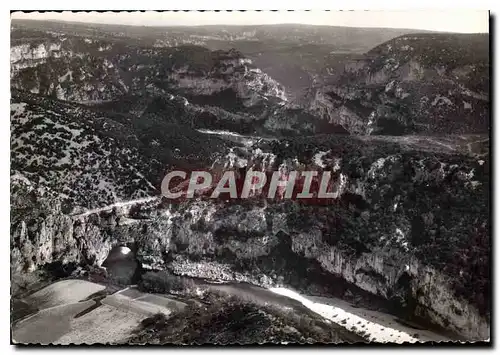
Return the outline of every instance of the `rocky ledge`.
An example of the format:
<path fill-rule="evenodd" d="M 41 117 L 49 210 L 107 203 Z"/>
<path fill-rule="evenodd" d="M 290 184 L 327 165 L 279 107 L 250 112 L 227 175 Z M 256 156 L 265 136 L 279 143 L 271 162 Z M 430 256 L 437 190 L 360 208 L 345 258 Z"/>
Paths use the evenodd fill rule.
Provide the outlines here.
<path fill-rule="evenodd" d="M 489 339 L 490 280 L 489 269 L 489 159 L 487 155 L 465 154 L 460 148 L 463 141 L 459 138 L 449 143 L 450 151 L 443 153 L 428 147 L 419 149 L 418 143 L 337 136 L 318 136 L 282 141 L 262 142 L 250 147 L 234 149 L 218 163 L 226 169 L 235 168 L 235 160 L 241 172 L 251 168 L 267 171 L 310 168 L 333 171 L 335 180 L 332 186 L 338 198 L 329 205 L 311 205 L 289 200 L 269 201 L 258 194 L 247 200 L 213 201 L 202 197 L 174 204 L 157 197 L 121 203 L 73 215 L 63 213 L 57 199 L 18 176 L 12 179 L 12 199 L 11 264 L 14 288 L 22 287 L 29 274 L 54 264 L 100 266 L 114 246 L 124 245 L 133 249 L 143 269 L 168 270 L 174 274 L 199 277 L 219 281 L 244 281 L 267 287 L 288 286 L 311 294 L 370 299 L 371 304 L 381 304 L 413 321 L 431 323 L 452 331 L 468 341 Z"/>

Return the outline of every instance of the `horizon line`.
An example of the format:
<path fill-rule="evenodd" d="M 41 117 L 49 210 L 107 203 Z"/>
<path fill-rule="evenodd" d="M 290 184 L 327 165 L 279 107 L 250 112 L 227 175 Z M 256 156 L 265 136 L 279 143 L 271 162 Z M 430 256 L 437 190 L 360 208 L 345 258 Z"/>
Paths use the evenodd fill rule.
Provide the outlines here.
<path fill-rule="evenodd" d="M 276 26 L 291 26 L 333 28 L 381 29 L 386 30 L 402 30 L 435 33 L 477 34 L 489 34 L 489 24 L 490 15 L 488 12 L 488 29 L 479 31 L 465 31 L 442 29 L 433 29 L 418 27 L 407 27 L 403 26 L 387 27 L 376 25 L 372 26 L 363 24 L 357 25 L 344 24 L 340 25 L 332 25 L 320 23 L 319 24 L 311 23 L 305 23 L 293 21 L 275 22 L 268 23 L 264 22 L 260 23 L 250 23 L 246 24 L 242 23 L 229 23 L 222 21 L 220 23 L 194 24 L 164 24 L 158 23 L 152 24 L 142 23 L 126 23 L 122 22 L 91 20 L 83 20 L 79 19 L 73 20 L 53 18 L 29 18 L 30 14 L 43 14 L 47 12 L 36 11 L 28 12 L 16 10 L 11 10 L 10 14 L 11 24 L 15 21 L 49 22 L 74 24 L 89 25 L 120 26 L 143 28 L 205 28 L 221 26 L 232 27 L 253 27 Z M 208 10 L 196 10 L 198 14 L 206 13 L 218 13 L 222 12 L 229 13 L 240 13 L 243 11 L 237 10 L 216 12 Z M 183 13 L 186 11 L 152 11 L 160 13 Z M 98 12 L 100 14 L 117 13 L 113 11 Z M 137 11 L 138 14 L 146 14 L 150 11 Z M 63 12 L 54 12 L 55 14 L 64 15 Z M 29 15 L 24 17 L 16 17 L 22 14 Z M 252 10 L 253 13 L 258 13 L 263 11 Z M 126 11 L 127 14 L 133 14 L 133 11 Z"/>

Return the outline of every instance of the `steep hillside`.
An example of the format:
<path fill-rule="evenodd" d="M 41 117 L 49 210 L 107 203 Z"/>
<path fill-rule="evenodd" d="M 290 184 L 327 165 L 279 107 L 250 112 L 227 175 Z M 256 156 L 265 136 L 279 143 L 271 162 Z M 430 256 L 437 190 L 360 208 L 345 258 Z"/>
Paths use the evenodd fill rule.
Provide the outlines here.
<path fill-rule="evenodd" d="M 325 68 L 332 68 L 332 56 L 344 59 L 355 53 L 361 54 L 386 41 L 412 31 L 404 29 L 376 28 L 350 28 L 331 26 L 318 26 L 293 24 L 241 26 L 163 27 L 148 27 L 45 21 L 13 20 L 12 25 L 15 30 L 12 34 L 13 40 L 25 37 L 35 38 L 44 33 L 48 33 L 54 36 L 73 36 L 90 42 L 109 41 L 157 48 L 190 45 L 200 46 L 213 50 L 228 50 L 235 48 L 249 58 L 263 71 L 284 85 L 289 98 L 300 101 L 308 87 L 321 75 L 325 74 Z M 34 35 L 32 31 L 37 31 L 38 35 Z"/>
<path fill-rule="evenodd" d="M 184 46 L 164 49 L 112 42 L 105 40 L 96 40 L 60 34 L 21 31 L 21 33 L 14 32 L 15 37 L 11 49 L 11 85 L 18 89 L 55 97 L 65 100 L 82 102 L 114 99 L 122 94 L 140 92 L 153 85 L 176 88 L 185 93 L 197 96 L 206 96 L 227 90 L 234 94 L 244 106 L 252 106 L 274 97 L 278 101 L 286 101 L 285 93 L 281 86 L 266 74 L 251 65 L 251 61 L 235 50 L 223 51 L 211 51 L 202 47 Z"/>
<path fill-rule="evenodd" d="M 16 29 L 11 50 L 11 85 L 17 89 L 65 100 L 91 104 L 120 100 L 124 97 L 151 94 L 167 97 L 174 95 L 184 97 L 192 108 L 209 117 L 232 116 L 224 122 L 244 122 L 240 129 L 229 123 L 237 132 L 247 134 L 312 134 L 329 132 L 359 134 L 442 134 L 486 133 L 489 122 L 488 35 L 429 34 L 410 34 L 393 39 L 356 58 L 352 53 L 332 53 L 304 43 L 297 44 L 292 48 L 280 46 L 271 51 L 287 56 L 291 53 L 299 53 L 305 48 L 311 49 L 312 58 L 299 54 L 301 65 L 292 64 L 298 71 L 286 69 L 287 76 L 278 75 L 288 83 L 297 82 L 307 86 L 314 83 L 315 87 L 305 90 L 308 94 L 300 98 L 293 92 L 288 93 L 283 85 L 254 64 L 261 63 L 266 69 L 269 61 L 260 55 L 262 48 L 258 48 L 248 57 L 238 50 L 210 50 L 201 46 L 187 45 L 172 47 L 150 47 L 120 38 L 90 39 L 68 34 Z M 317 50 L 323 53 L 324 63 L 313 70 L 306 69 L 309 59 L 318 57 Z M 229 129 L 223 124 L 212 128 Z M 274 58 L 271 63 L 286 63 Z M 312 75 L 300 73 L 304 70 Z"/>
<path fill-rule="evenodd" d="M 220 281 L 244 281 L 268 287 L 290 286 L 307 293 L 343 297 L 352 292 L 367 302 L 374 297 L 401 316 L 419 322 L 426 321 L 454 331 L 469 339 L 483 339 L 488 336 L 489 300 L 489 158 L 452 151 L 440 154 L 438 144 L 432 149 L 424 142 L 407 146 L 406 142 L 365 141 L 352 137 L 323 136 L 259 143 L 251 147 L 234 147 L 210 165 L 215 169 L 254 169 L 268 171 L 298 169 L 332 170 L 335 174 L 332 190 L 337 197 L 324 206 L 293 201 L 265 201 L 258 192 L 252 199 L 228 201 L 197 199 L 170 206 L 159 201 L 140 201 L 123 207 L 117 206 L 71 217 L 54 210 L 35 207 L 28 213 L 16 215 L 13 227 L 15 269 L 21 269 L 27 265 L 34 270 L 57 260 L 99 266 L 114 245 L 136 245 L 138 259 L 145 269 L 170 270 L 177 274 Z M 67 247 L 76 244 L 83 255 L 68 254 Z M 16 212 L 23 200 L 16 195 L 13 201 Z M 38 249 L 29 247 L 40 243 L 48 246 Z M 53 254 L 44 251 L 57 250 Z"/>
<path fill-rule="evenodd" d="M 138 285 L 151 293 L 170 293 L 172 297 L 185 297 L 186 310 L 167 319 L 148 316 L 130 340 L 136 342 L 212 341 L 217 331 L 226 339 L 249 341 L 244 329 L 263 339 L 346 341 L 353 338 L 367 340 L 366 333 L 332 311 L 329 316 L 267 305 L 270 289 L 293 290 L 307 296 L 335 297 L 355 308 L 377 312 L 391 320 L 377 331 L 395 330 L 390 322 L 445 334 L 445 339 L 480 340 L 490 339 L 491 299 L 490 251 L 491 247 L 489 48 L 487 35 L 417 33 L 403 35 L 404 30 L 362 29 L 294 25 L 266 26 L 163 28 L 23 21 L 13 23 L 11 50 L 11 269 L 14 295 L 20 294 L 39 284 L 66 277 L 87 279 L 114 292 L 118 286 L 108 259 L 123 253 L 134 266 L 124 283 Z M 193 198 L 170 200 L 161 195 L 162 179 L 171 170 L 209 171 L 219 176 L 226 171 L 235 171 L 238 190 L 249 172 L 280 173 L 283 180 L 293 171 L 330 172 L 329 199 L 318 198 L 319 178 L 313 178 L 312 199 L 286 199 L 281 188 L 275 198 L 268 198 L 266 189 L 253 189 L 249 198 L 208 198 L 217 181 Z M 211 290 L 232 289 L 242 300 L 258 298 L 258 303 L 234 303 L 222 296 L 204 298 L 200 284 Z M 418 332 L 404 335 L 408 341 L 418 341 Z M 214 327 L 206 333 L 196 322 Z M 97 309 L 104 297 L 93 295 Z M 179 191 L 190 182 L 185 181 L 175 186 Z"/>
<path fill-rule="evenodd" d="M 13 32 L 18 36 L 11 50 L 11 86 L 16 89 L 71 102 L 89 105 L 97 109 L 102 106 L 123 112 L 122 107 L 129 107 L 129 114 L 140 116 L 144 113 L 157 116 L 172 113 L 165 107 L 174 105 L 176 114 L 180 115 L 176 120 L 189 124 L 193 128 L 205 128 L 229 130 L 244 134 L 285 135 L 324 133 L 342 133 L 347 131 L 338 125 L 319 120 L 296 105 L 288 104 L 288 97 L 282 85 L 258 68 L 239 51 L 232 49 L 226 51 L 218 50 L 213 51 L 197 46 L 184 46 L 164 48 L 145 47 L 104 40 L 94 40 L 66 35 L 41 34 L 37 32 L 30 33 L 32 38 L 25 32 Z"/>
<path fill-rule="evenodd" d="M 347 64 L 328 84 L 315 91 L 311 106 L 312 110 L 333 122 L 341 122 L 350 132 L 365 134 L 407 134 L 411 133 L 438 134 L 487 133 L 489 126 L 489 40 L 486 34 L 469 35 L 451 34 L 414 34 L 398 37 L 371 50 L 364 56 Z"/>
<path fill-rule="evenodd" d="M 113 137 L 120 127 L 103 118 L 90 117 L 83 111 L 68 106 L 52 105 L 14 98 L 11 107 L 11 124 L 12 130 L 11 151 L 12 169 L 13 173 L 21 173 L 38 186 L 42 186 L 57 193 L 62 197 L 69 199 L 72 204 L 77 201 L 86 207 L 91 207 L 108 204 L 124 199 L 145 197 L 154 192 L 155 188 L 141 172 L 145 170 L 145 163 L 132 139 L 121 142 Z M 113 133 L 106 133 L 109 129 Z"/>
<path fill-rule="evenodd" d="M 215 158 L 217 151 L 223 149 L 226 143 L 217 137 L 204 135 L 189 127 L 172 121 L 150 117 L 146 120 L 140 120 L 133 116 L 114 114 L 90 110 L 88 108 L 31 94 L 14 92 L 11 105 L 11 148 L 12 174 L 21 173 L 37 186 L 43 187 L 65 199 L 69 205 L 91 208 L 110 204 L 124 200 L 135 199 L 159 194 L 159 187 L 166 171 L 173 166 L 193 168 Z"/>

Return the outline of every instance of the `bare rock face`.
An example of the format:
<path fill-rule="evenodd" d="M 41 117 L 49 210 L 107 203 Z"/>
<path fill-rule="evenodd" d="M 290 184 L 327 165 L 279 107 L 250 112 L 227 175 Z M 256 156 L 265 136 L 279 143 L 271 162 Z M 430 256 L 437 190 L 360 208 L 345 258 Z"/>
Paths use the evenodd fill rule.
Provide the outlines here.
<path fill-rule="evenodd" d="M 89 104 L 93 104 L 115 100 L 124 95 L 170 89 L 194 99 L 198 102 L 207 101 L 216 101 L 221 92 L 230 92 L 241 104 L 243 109 L 254 107 L 266 106 L 269 99 L 276 104 L 285 104 L 287 99 L 283 86 L 254 66 L 250 60 L 237 51 L 211 51 L 202 47 L 192 46 L 148 49 L 101 40 L 92 40 L 69 36 L 41 37 L 39 41 L 26 43 L 19 39 L 11 49 L 11 86 L 17 89 L 52 97 L 62 100 Z"/>
<path fill-rule="evenodd" d="M 15 279 L 29 283 L 39 272 L 61 268 L 65 275 L 75 270 L 105 268 L 115 248 L 127 247 L 134 251 L 130 262 L 142 269 L 217 281 L 242 281 L 267 287 L 289 286 L 305 293 L 380 302 L 405 319 L 438 325 L 471 340 L 489 339 L 490 299 L 489 139 L 489 100 L 487 38 L 481 35 L 417 34 L 397 37 L 348 62 L 341 60 L 319 81 L 300 105 L 292 103 L 285 87 L 236 49 L 212 50 L 192 44 L 209 43 L 197 36 L 160 41 L 155 36 L 131 38 L 80 36 L 63 29 L 52 33 L 45 31 L 14 32 L 11 53 L 11 269 Z M 331 172 L 333 200 L 303 201 L 285 199 L 282 193 L 269 200 L 264 190 L 254 190 L 249 199 L 211 199 L 201 193 L 193 199 L 167 201 L 159 195 L 164 174 L 175 169 L 187 171 L 208 170 L 218 174 L 233 169 L 242 180 L 250 169 L 270 174 L 310 170 Z M 241 34 L 243 39 L 268 35 L 258 32 Z"/>
<path fill-rule="evenodd" d="M 413 34 L 398 37 L 376 47 L 362 57 L 346 63 L 344 69 L 330 80 L 320 85 L 310 105 L 310 110 L 333 122 L 338 122 L 353 134 L 382 134 L 395 135 L 417 133 L 447 134 L 484 133 L 488 131 L 489 123 L 489 79 L 488 36 L 480 34 L 472 35 L 446 34 Z"/>
<path fill-rule="evenodd" d="M 280 164 L 292 169 L 302 166 L 316 166 L 317 170 L 332 169 L 339 183 L 334 183 L 338 198 L 328 206 L 305 205 L 297 201 L 266 201 L 258 194 L 248 201 L 230 202 L 202 200 L 187 201 L 171 207 L 162 206 L 160 200 L 137 204 L 134 208 L 117 206 L 94 213 L 69 216 L 52 212 L 33 227 L 37 249 L 13 249 L 13 255 L 22 255 L 31 269 L 56 260 L 81 261 L 100 266 L 113 246 L 134 244 L 137 248 L 136 255 L 143 268 L 156 270 L 169 269 L 178 274 L 220 280 L 248 281 L 265 286 L 290 285 L 307 291 L 318 287 L 326 293 L 339 291 L 334 285 L 341 280 L 369 293 L 395 303 L 413 317 L 421 317 L 453 330 L 470 339 L 481 339 L 488 336 L 489 329 L 487 319 L 489 278 L 488 269 L 488 192 L 487 158 L 410 150 L 389 143 L 368 144 L 353 138 L 334 139 L 323 136 L 310 151 L 303 146 L 309 144 L 306 138 L 272 146 L 260 146 L 275 157 L 270 165 L 262 164 L 262 153 L 258 151 L 247 156 L 245 167 L 276 170 Z M 26 219 L 22 216 L 15 227 L 14 236 L 19 235 L 26 239 Z M 78 255 L 64 253 L 76 245 L 79 251 Z M 476 249 L 469 248 L 471 238 L 475 240 Z M 464 205 L 471 207 L 466 211 L 462 210 Z M 308 152 L 297 157 L 298 152 Z"/>
<path fill-rule="evenodd" d="M 198 61 L 188 62 L 182 66 L 176 65 L 175 59 L 172 67 L 166 74 L 168 79 L 173 81 L 173 87 L 182 90 L 191 95 L 198 95 L 209 96 L 225 90 L 230 90 L 234 91 L 236 95 L 242 99 L 242 104 L 247 107 L 255 105 L 264 100 L 271 98 L 284 102 L 288 101 L 283 87 L 269 76 L 253 65 L 251 60 L 243 56 L 243 54 L 234 50 L 226 51 L 205 51 L 205 53 L 200 54 L 201 49 L 195 48 L 191 49 L 198 55 L 203 55 L 205 62 Z"/>
<path fill-rule="evenodd" d="M 59 201 L 42 189 L 38 188 L 22 175 L 18 174 L 11 177 L 11 190 L 12 194 L 11 201 L 12 210 L 11 243 L 11 268 L 14 273 L 32 272 L 42 265 L 57 261 L 65 263 L 73 262 L 78 260 L 78 253 L 74 237 L 72 220 L 61 212 Z"/>

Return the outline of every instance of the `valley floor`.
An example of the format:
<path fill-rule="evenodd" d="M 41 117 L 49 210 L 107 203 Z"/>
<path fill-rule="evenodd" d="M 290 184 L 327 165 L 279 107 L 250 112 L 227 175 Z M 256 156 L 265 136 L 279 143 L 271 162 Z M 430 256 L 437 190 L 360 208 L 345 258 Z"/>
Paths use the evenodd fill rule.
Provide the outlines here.
<path fill-rule="evenodd" d="M 147 294 L 140 292 L 133 288 L 125 288 L 110 295 L 99 295 L 106 287 L 98 284 L 81 280 L 64 280 L 55 283 L 27 297 L 24 301 L 39 305 L 39 311 L 13 324 L 12 329 L 12 339 L 14 343 L 33 344 L 107 344 L 126 343 L 131 334 L 140 324 L 141 320 L 158 313 L 169 315 L 174 311 L 183 308 L 186 304 L 159 295 Z M 46 300 L 57 300 L 49 303 Z"/>
<path fill-rule="evenodd" d="M 371 341 L 379 343 L 403 343 L 408 342 L 412 343 L 434 341 L 432 342 L 449 341 L 451 340 L 436 333 L 423 329 L 402 324 L 403 321 L 393 315 L 358 307 L 340 299 L 315 296 L 306 296 L 285 288 L 271 288 L 270 291 L 296 300 L 300 302 L 305 306 L 316 313 L 358 334 L 368 338 Z"/>
<path fill-rule="evenodd" d="M 136 330 L 140 328 L 141 321 L 156 314 L 161 313 L 167 317 L 174 312 L 183 310 L 187 304 L 166 295 L 142 293 L 133 286 L 123 288 L 113 293 L 113 289 L 100 284 L 86 281 L 69 279 L 56 282 L 26 297 L 21 301 L 39 311 L 14 322 L 12 326 L 12 339 L 14 343 L 33 344 L 61 344 L 126 343 Z M 435 341 L 450 341 L 445 337 L 422 328 L 417 328 L 402 322 L 395 316 L 354 306 L 348 302 L 333 298 L 305 296 L 285 288 L 272 288 L 268 290 L 248 284 L 231 283 L 227 284 L 203 284 L 202 288 L 259 305 L 273 304 L 284 309 L 301 311 L 296 307 L 302 305 L 324 318 L 346 338 L 353 342 L 367 340 L 380 343 L 397 343 Z"/>

